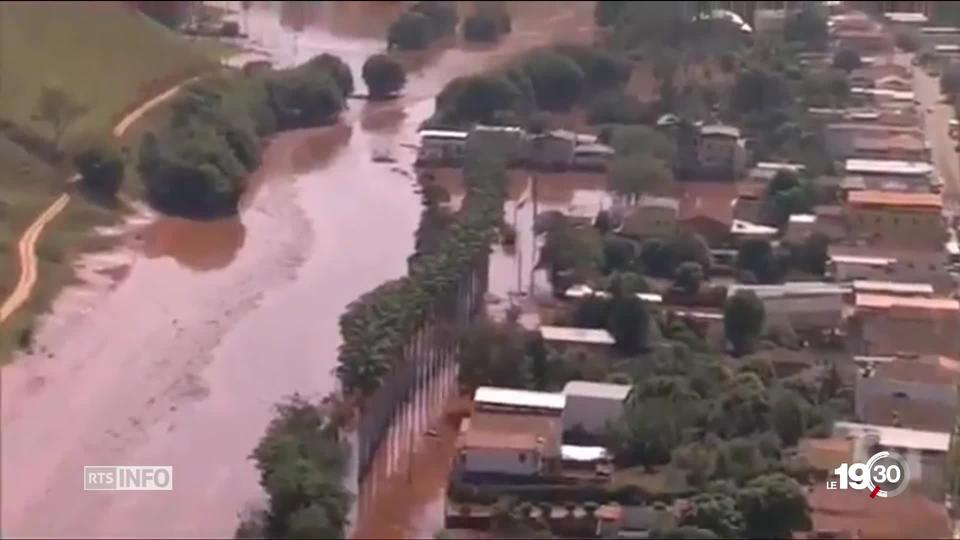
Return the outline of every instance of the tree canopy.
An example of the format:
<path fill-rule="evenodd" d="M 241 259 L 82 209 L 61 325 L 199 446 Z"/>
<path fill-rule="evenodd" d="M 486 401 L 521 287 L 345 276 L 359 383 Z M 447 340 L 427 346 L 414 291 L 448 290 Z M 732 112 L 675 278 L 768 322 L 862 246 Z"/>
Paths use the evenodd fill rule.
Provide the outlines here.
<path fill-rule="evenodd" d="M 742 354 L 750 350 L 754 341 L 761 331 L 763 327 L 765 312 L 763 304 L 753 291 L 739 290 L 728 298 L 724 310 L 724 324 L 726 336 L 732 345 L 736 354 Z"/>
<path fill-rule="evenodd" d="M 406 83 L 406 74 L 402 66 L 395 60 L 384 54 L 377 54 L 369 57 L 364 64 L 362 70 L 362 76 L 367 86 L 372 99 L 381 99 L 392 96 L 399 92 Z"/>

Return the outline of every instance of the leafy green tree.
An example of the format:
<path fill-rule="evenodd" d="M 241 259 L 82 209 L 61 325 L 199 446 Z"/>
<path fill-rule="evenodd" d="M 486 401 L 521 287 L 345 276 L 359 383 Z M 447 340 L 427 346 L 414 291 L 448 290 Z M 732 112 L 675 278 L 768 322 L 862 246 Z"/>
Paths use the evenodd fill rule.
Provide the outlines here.
<path fill-rule="evenodd" d="M 310 59 L 304 66 L 309 70 L 320 72 L 326 72 L 329 76 L 333 78 L 340 90 L 343 98 L 350 96 L 354 90 L 354 85 L 353 76 L 349 66 L 340 58 L 334 55 L 327 53 L 323 53 Z"/>
<path fill-rule="evenodd" d="M 789 538 L 793 531 L 808 530 L 811 524 L 809 507 L 802 488 L 796 481 L 781 473 L 777 473 L 756 478 L 749 482 L 746 487 L 740 490 L 737 495 L 737 505 L 743 514 L 745 527 L 744 533 L 747 538 Z"/>
<path fill-rule="evenodd" d="M 574 61 L 584 74 L 588 90 L 593 93 L 622 91 L 631 75 L 631 68 L 629 63 L 624 59 L 602 48 L 590 46 L 573 44 L 561 44 L 553 47 L 553 51 Z"/>
<path fill-rule="evenodd" d="M 329 74 L 323 73 L 314 74 L 304 70 L 292 70 L 272 74 L 266 84 L 269 102 L 275 116 L 278 128 L 282 130 L 321 126 L 333 123 L 343 107 L 344 103 L 341 88 Z"/>
<path fill-rule="evenodd" d="M 645 106 L 636 97 L 617 91 L 611 91 L 598 94 L 589 101 L 587 108 L 588 119 L 591 124 L 606 124 L 610 123 L 627 124 L 638 124 L 654 120 L 652 108 Z"/>
<path fill-rule="evenodd" d="M 61 150 L 64 135 L 66 130 L 70 125 L 87 111 L 87 107 L 77 102 L 61 85 L 49 84 L 43 87 L 32 114 L 32 119 L 49 124 L 53 135 L 53 143 L 57 151 Z"/>
<path fill-rule="evenodd" d="M 437 109 L 442 119 L 448 123 L 457 124 L 481 123 L 488 124 L 493 123 L 496 114 L 502 111 L 512 111 L 521 112 L 525 111 L 525 99 L 521 90 L 506 76 L 478 75 L 455 79 L 445 87 L 437 97 Z"/>
<path fill-rule="evenodd" d="M 743 529 L 743 516 L 737 508 L 734 498 L 726 494 L 710 492 L 703 492 L 695 495 L 688 501 L 688 505 L 679 520 L 680 525 L 711 531 L 724 538 L 735 538 L 740 536 Z"/>
<path fill-rule="evenodd" d="M 469 16 L 464 20 L 463 29 L 463 36 L 466 41 L 486 43 L 492 43 L 498 41 L 500 34 L 498 28 L 497 20 L 490 14 L 476 13 Z"/>
<path fill-rule="evenodd" d="M 640 260 L 645 271 L 651 275 L 659 277 L 669 276 L 672 268 L 672 262 L 671 253 L 668 244 L 663 240 L 659 238 L 652 238 L 644 241 L 640 250 Z"/>
<path fill-rule="evenodd" d="M 455 32 L 459 19 L 455 2 L 447 1 L 428 0 L 418 2 L 412 7 L 410 11 L 424 16 L 430 21 L 431 39 L 452 34 Z"/>
<path fill-rule="evenodd" d="M 640 406 L 628 408 L 622 418 L 613 428 L 611 435 L 613 453 L 618 462 L 628 466 L 641 465 L 649 470 L 656 466 L 669 462 L 672 450 L 680 441 L 680 430 L 684 425 L 682 418 L 682 411 L 667 399 L 663 398 L 645 400 Z"/>
<path fill-rule="evenodd" d="M 677 152 L 676 144 L 654 128 L 641 125 L 634 126 L 618 125 L 613 128 L 610 143 L 618 155 L 645 154 L 651 155 L 668 163 L 673 163 Z"/>
<path fill-rule="evenodd" d="M 760 283 L 775 283 L 779 277 L 779 270 L 771 243 L 764 239 L 750 238 L 741 242 L 738 250 L 736 262 L 739 269 L 751 272 Z"/>
<path fill-rule="evenodd" d="M 630 271 L 633 267 L 635 254 L 635 245 L 632 241 L 613 235 L 609 235 L 604 238 L 603 251 L 604 249 L 605 273 L 609 273 L 615 271 Z"/>
<path fill-rule="evenodd" d="M 616 348 L 628 355 L 635 355 L 645 350 L 648 346 L 648 337 L 650 322 L 650 316 L 643 302 L 634 295 L 622 296 L 614 295 L 611 305 L 608 321 L 608 330 L 614 338 Z"/>
<path fill-rule="evenodd" d="M 711 256 L 709 248 L 703 237 L 698 234 L 683 230 L 680 230 L 671 237 L 668 244 L 668 248 L 671 260 L 671 269 L 684 262 L 695 262 L 699 264 L 706 274 L 711 269 Z"/>
<path fill-rule="evenodd" d="M 680 264 L 676 270 L 674 280 L 674 286 L 689 295 L 694 295 L 698 293 L 704 278 L 704 273 L 700 264 L 692 261 L 688 261 Z"/>
<path fill-rule="evenodd" d="M 788 84 L 782 76 L 775 72 L 758 68 L 752 68 L 740 74 L 733 89 L 732 104 L 735 110 L 745 114 L 756 113 L 763 113 L 775 110 L 785 106 L 789 103 L 790 97 Z"/>
<path fill-rule="evenodd" d="M 759 377 L 753 373 L 738 373 L 728 384 L 721 394 L 712 414 L 711 423 L 717 432 L 726 437 L 744 436 L 763 431 L 767 426 L 767 415 L 770 405 L 768 392 Z"/>
<path fill-rule="evenodd" d="M 756 338 L 760 333 L 763 327 L 765 312 L 763 304 L 753 291 L 739 290 L 727 299 L 724 310 L 724 326 L 727 339 L 732 345 L 735 354 L 743 354 L 751 349 Z"/>
<path fill-rule="evenodd" d="M 565 223 L 548 231 L 540 253 L 538 267 L 548 269 L 552 286 L 557 293 L 564 291 L 568 286 L 586 281 L 588 277 L 597 273 L 604 267 L 603 238 L 595 228 L 575 228 Z M 562 276 L 567 276 L 566 281 Z"/>
<path fill-rule="evenodd" d="M 905 52 L 912 53 L 920 49 L 922 42 L 921 37 L 914 32 L 910 31 L 902 31 L 895 34 L 895 43 L 898 48 Z"/>
<path fill-rule="evenodd" d="M 527 344 L 523 333 L 518 326 L 497 323 L 484 319 L 476 322 L 469 328 L 464 338 L 459 373 L 460 384 L 465 388 L 474 388 L 486 385 L 508 387 L 525 387 L 530 379 L 527 357 Z"/>
<path fill-rule="evenodd" d="M 799 395 L 791 391 L 782 391 L 773 401 L 770 413 L 770 423 L 782 441 L 784 445 L 791 446 L 795 445 L 803 434 L 807 426 L 807 418 L 810 405 Z"/>
<path fill-rule="evenodd" d="M 85 148 L 74 157 L 74 164 L 78 171 L 84 184 L 97 194 L 110 198 L 114 198 L 120 187 L 124 176 L 124 164 L 120 155 L 112 145 L 105 143 L 99 143 Z"/>
<path fill-rule="evenodd" d="M 615 158 L 608 175 L 608 182 L 612 190 L 635 202 L 642 194 L 647 193 L 661 194 L 668 191 L 673 181 L 672 171 L 667 163 L 657 158 L 647 155 L 637 154 Z"/>
<path fill-rule="evenodd" d="M 949 96 L 952 96 L 960 92 L 960 66 L 953 64 L 951 64 L 943 70 L 940 79 L 941 92 Z"/>
<path fill-rule="evenodd" d="M 260 482 L 268 496 L 268 508 L 265 514 L 265 529 L 269 538 L 285 538 L 343 537 L 352 496 L 342 486 L 347 453 L 338 440 L 336 429 L 318 407 L 295 395 L 278 405 L 277 414 L 251 456 L 255 460 L 261 476 Z"/>
<path fill-rule="evenodd" d="M 402 14 L 389 27 L 387 36 L 388 48 L 397 48 L 403 50 L 421 50 L 427 48 L 433 38 L 433 29 L 429 18 L 420 13 L 409 11 Z"/>
<path fill-rule="evenodd" d="M 537 104 L 543 109 L 550 111 L 566 111 L 584 96 L 586 85 L 585 75 L 582 69 L 570 58 L 556 53 L 542 51 L 531 54 L 523 63 L 523 68 L 531 82 Z"/>
<path fill-rule="evenodd" d="M 765 456 L 758 442 L 752 438 L 738 437 L 721 443 L 718 450 L 715 477 L 732 481 L 739 484 L 769 472 L 778 464 L 776 460 L 772 460 Z"/>
<path fill-rule="evenodd" d="M 384 54 L 377 54 L 369 57 L 364 64 L 362 70 L 362 76 L 369 90 L 371 99 L 383 99 L 394 95 L 402 89 L 406 82 L 406 74 L 400 63 Z"/>
<path fill-rule="evenodd" d="M 841 48 L 835 52 L 833 59 L 833 66 L 846 72 L 849 73 L 863 65 L 860 55 L 854 50 L 846 48 Z"/>

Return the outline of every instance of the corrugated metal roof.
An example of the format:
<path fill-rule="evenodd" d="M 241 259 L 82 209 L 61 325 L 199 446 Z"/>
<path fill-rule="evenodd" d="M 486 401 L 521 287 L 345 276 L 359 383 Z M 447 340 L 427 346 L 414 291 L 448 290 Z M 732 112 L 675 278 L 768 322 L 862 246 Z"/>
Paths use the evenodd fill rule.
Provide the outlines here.
<path fill-rule="evenodd" d="M 423 130 L 418 133 L 421 138 L 433 138 L 456 139 L 461 139 L 466 140 L 468 136 L 468 133 L 464 131 L 459 131 L 441 130 L 430 129 L 426 130 Z"/>
<path fill-rule="evenodd" d="M 717 135 L 738 138 L 740 137 L 740 129 L 734 126 L 720 125 L 706 125 L 701 128 L 701 135 L 706 136 Z"/>
<path fill-rule="evenodd" d="M 563 392 L 565 396 L 572 396 L 591 397 L 621 401 L 625 400 L 632 388 L 628 385 L 582 381 L 569 381 L 565 386 Z"/>
<path fill-rule="evenodd" d="M 932 173 L 934 169 L 930 163 L 895 160 L 851 159 L 847 159 L 845 163 L 845 170 L 847 173 L 876 174 L 926 175 Z"/>
<path fill-rule="evenodd" d="M 728 287 L 728 297 L 741 290 L 753 291 L 759 298 L 768 298 L 798 296 L 842 295 L 851 292 L 851 287 L 839 284 L 824 282 L 788 282 L 783 284 L 767 285 L 735 284 Z"/>
<path fill-rule="evenodd" d="M 564 394 L 485 386 L 481 386 L 476 389 L 474 396 L 474 402 L 484 404 L 559 410 L 562 411 L 565 406 L 566 398 Z"/>
<path fill-rule="evenodd" d="M 869 434 L 876 434 L 879 438 L 879 444 L 884 447 L 899 448 L 945 452 L 949 450 L 950 444 L 950 434 L 946 433 L 916 430 L 910 429 L 849 422 L 836 422 L 834 426 L 834 432 L 839 435 L 859 437 Z"/>
<path fill-rule="evenodd" d="M 892 258 L 850 255 L 833 254 L 828 257 L 831 262 L 843 264 L 855 264 L 869 266 L 887 266 L 896 263 L 898 259 Z"/>
<path fill-rule="evenodd" d="M 910 308 L 928 311 L 960 311 L 960 301 L 950 298 L 929 298 L 860 293 L 855 296 L 855 307 L 862 308 L 889 309 L 895 307 Z"/>
<path fill-rule="evenodd" d="M 926 193 L 892 192 L 873 190 L 851 191 L 848 196 L 848 203 L 855 205 L 880 205 L 878 206 L 920 207 L 937 210 L 942 208 L 942 198 L 940 194 Z"/>
<path fill-rule="evenodd" d="M 812 214 L 792 214 L 789 218 L 789 223 L 816 223 L 816 215 Z"/>
<path fill-rule="evenodd" d="M 563 460 L 569 461 L 588 462 L 599 461 L 608 458 L 609 454 L 605 448 L 601 446 L 589 446 L 567 445 L 561 445 L 561 456 Z"/>
<path fill-rule="evenodd" d="M 616 342 L 613 337 L 607 330 L 599 329 L 592 329 L 573 327 L 541 326 L 540 331 L 546 341 L 555 341 L 575 343 L 605 345 L 612 345 Z"/>
<path fill-rule="evenodd" d="M 853 288 L 855 292 L 885 292 L 901 294 L 933 295 L 934 289 L 932 285 L 928 283 L 905 283 L 870 280 L 855 280 L 853 283 Z"/>

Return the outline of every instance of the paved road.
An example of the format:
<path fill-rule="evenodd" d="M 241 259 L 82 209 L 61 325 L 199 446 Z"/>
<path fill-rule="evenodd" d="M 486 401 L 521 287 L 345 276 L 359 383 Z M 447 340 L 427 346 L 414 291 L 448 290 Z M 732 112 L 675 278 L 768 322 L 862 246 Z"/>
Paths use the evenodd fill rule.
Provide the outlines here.
<path fill-rule="evenodd" d="M 944 182 L 945 207 L 956 214 L 960 208 L 960 163 L 956 149 L 957 141 L 949 137 L 949 120 L 955 117 L 952 105 L 941 103 L 938 78 L 932 77 L 919 68 L 914 69 L 914 81 L 916 98 L 920 101 L 924 117 L 924 127 L 927 139 L 932 146 L 932 161 Z"/>

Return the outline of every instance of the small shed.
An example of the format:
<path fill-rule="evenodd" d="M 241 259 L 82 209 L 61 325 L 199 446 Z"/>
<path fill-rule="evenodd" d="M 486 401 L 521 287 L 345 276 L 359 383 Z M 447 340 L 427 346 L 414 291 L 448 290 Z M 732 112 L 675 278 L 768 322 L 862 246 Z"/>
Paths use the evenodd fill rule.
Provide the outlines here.
<path fill-rule="evenodd" d="M 589 434 L 602 434 L 608 423 L 616 422 L 622 415 L 624 410 L 624 403 L 630 393 L 631 387 L 627 385 L 582 381 L 569 381 L 564 388 L 563 393 L 566 397 L 566 406 L 563 413 L 563 421 L 564 431 L 573 430 L 578 426 Z"/>

